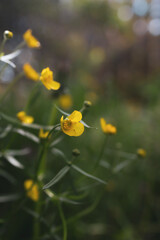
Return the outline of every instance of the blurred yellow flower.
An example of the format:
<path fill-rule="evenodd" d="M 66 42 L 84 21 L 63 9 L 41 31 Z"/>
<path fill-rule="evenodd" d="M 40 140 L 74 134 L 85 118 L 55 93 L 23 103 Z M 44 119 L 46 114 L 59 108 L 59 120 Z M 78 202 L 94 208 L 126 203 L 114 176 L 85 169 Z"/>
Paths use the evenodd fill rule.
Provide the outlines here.
<path fill-rule="evenodd" d="M 146 157 L 146 151 L 144 149 L 140 148 L 138 149 L 137 150 L 137 155 L 144 158 Z"/>
<path fill-rule="evenodd" d="M 105 120 L 103 119 L 105 118 L 101 118 L 100 121 L 102 131 L 106 134 L 108 134 L 112 135 L 116 134 L 117 130 L 116 127 L 110 124 L 107 124 Z"/>
<path fill-rule="evenodd" d="M 89 54 L 89 57 L 92 64 L 97 65 L 102 64 L 104 62 L 106 55 L 104 49 L 100 47 L 96 47 L 92 49 L 91 50 Z"/>
<path fill-rule="evenodd" d="M 43 69 L 41 73 L 40 79 L 45 87 L 49 90 L 53 89 L 54 90 L 58 90 L 60 87 L 61 86 L 60 83 L 53 80 L 53 73 L 49 68 L 48 66 L 47 68 Z"/>
<path fill-rule="evenodd" d="M 41 128 L 39 132 L 39 137 L 42 138 L 47 138 L 49 133 L 49 131 L 44 132 L 42 128 Z"/>
<path fill-rule="evenodd" d="M 25 115 L 27 114 L 23 111 L 21 111 L 17 113 L 17 118 L 23 123 L 27 124 L 31 124 L 34 120 L 35 119 L 31 116 Z"/>
<path fill-rule="evenodd" d="M 80 122 L 82 118 L 82 116 L 81 112 L 75 110 L 72 114 L 65 119 L 64 120 L 62 115 L 60 122 L 61 122 L 61 128 L 64 133 L 70 136 L 80 136 L 84 131 L 84 125 Z"/>
<path fill-rule="evenodd" d="M 40 46 L 40 42 L 32 35 L 32 31 L 33 30 L 29 29 L 23 34 L 23 38 L 26 43 L 28 47 L 33 48 L 39 48 Z"/>
<path fill-rule="evenodd" d="M 70 95 L 68 94 L 63 94 L 65 95 L 61 95 L 59 98 L 59 104 L 61 108 L 66 109 L 70 108 L 71 107 L 73 103 L 72 104 L 72 99 Z"/>
<path fill-rule="evenodd" d="M 29 179 L 24 182 L 24 187 L 27 191 L 27 196 L 34 201 L 38 201 L 39 197 L 38 185 L 33 183 L 33 181 Z"/>
<path fill-rule="evenodd" d="M 38 81 L 40 77 L 39 75 L 32 67 L 29 63 L 27 63 L 23 65 L 23 70 L 27 78 L 32 79 L 30 80 Z"/>

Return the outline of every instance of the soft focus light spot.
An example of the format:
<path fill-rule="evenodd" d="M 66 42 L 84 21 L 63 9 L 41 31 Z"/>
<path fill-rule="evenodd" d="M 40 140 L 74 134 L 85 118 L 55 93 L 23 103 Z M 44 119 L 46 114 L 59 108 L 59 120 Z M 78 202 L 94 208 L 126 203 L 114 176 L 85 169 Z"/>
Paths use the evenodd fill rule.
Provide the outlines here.
<path fill-rule="evenodd" d="M 152 35 L 156 36 L 160 35 L 160 19 L 154 19 L 150 21 L 148 26 L 148 30 Z"/>
<path fill-rule="evenodd" d="M 145 16 L 147 13 L 149 8 L 148 3 L 144 0 L 134 0 L 133 3 L 133 8 L 132 6 L 133 10 L 133 11 L 136 15 L 141 16 Z"/>
<path fill-rule="evenodd" d="M 152 0 L 150 7 L 150 16 L 153 18 L 160 18 L 160 0 Z"/>
<path fill-rule="evenodd" d="M 13 68 L 9 66 L 5 67 L 4 67 L 5 65 L 6 64 L 0 61 L 0 65 L 1 77 L 1 82 L 4 83 L 8 83 L 12 81 L 15 75 Z"/>
<path fill-rule="evenodd" d="M 130 6 L 126 5 L 122 6 L 118 9 L 118 17 L 121 18 L 119 19 L 123 21 L 127 21 L 131 20 L 131 19 L 133 16 L 132 8 Z"/>
<path fill-rule="evenodd" d="M 138 19 L 140 20 L 136 20 L 133 25 L 133 30 L 135 33 L 136 34 L 140 36 L 140 35 L 144 35 L 147 31 L 148 29 L 147 28 L 147 24 L 145 20 Z"/>

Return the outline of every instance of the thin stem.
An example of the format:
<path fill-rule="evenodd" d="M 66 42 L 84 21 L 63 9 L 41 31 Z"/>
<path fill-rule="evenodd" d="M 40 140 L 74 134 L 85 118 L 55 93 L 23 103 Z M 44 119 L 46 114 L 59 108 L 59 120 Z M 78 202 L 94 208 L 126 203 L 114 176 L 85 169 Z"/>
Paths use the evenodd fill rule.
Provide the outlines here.
<path fill-rule="evenodd" d="M 55 121 L 57 110 L 56 106 L 56 102 L 54 102 L 52 106 L 52 109 L 49 120 L 48 125 L 53 125 Z"/>
<path fill-rule="evenodd" d="M 12 90 L 14 86 L 21 77 L 24 76 L 24 73 L 22 72 L 16 76 L 8 86 L 6 90 L 2 96 L 1 96 L 0 100 L 0 104 L 2 104 L 3 101 L 11 90 Z"/>
<path fill-rule="evenodd" d="M 98 194 L 96 199 L 95 200 L 92 205 L 91 205 L 87 208 L 80 212 L 74 216 L 69 218 L 69 219 L 66 220 L 67 224 L 68 225 L 73 223 L 77 220 L 91 213 L 97 206 L 98 205 L 101 198 L 103 194 L 103 192 L 100 193 L 102 194 Z M 62 228 L 62 226 L 58 226 L 55 230 L 54 233 L 55 233 L 61 230 Z"/>
<path fill-rule="evenodd" d="M 105 136 L 104 142 L 103 142 L 100 153 L 95 163 L 94 169 L 96 169 L 96 168 L 99 164 L 101 159 L 102 159 L 106 145 L 108 141 L 109 137 L 107 136 Z"/>
<path fill-rule="evenodd" d="M 38 218 L 36 218 L 34 222 L 33 229 L 33 240 L 37 240 L 39 238 L 40 232 L 40 224 L 39 223 L 40 219 Z M 35 211 L 38 215 L 39 217 L 40 215 L 41 209 L 41 205 L 40 201 L 41 197 L 41 193 L 39 191 L 39 197 L 38 202 L 34 203 L 36 204 L 35 207 Z"/>
<path fill-rule="evenodd" d="M 27 100 L 27 102 L 24 108 L 24 110 L 26 113 L 29 108 L 32 102 L 34 96 L 39 86 L 40 82 L 38 81 L 34 86 L 31 91 Z"/>
<path fill-rule="evenodd" d="M 3 49 L 5 44 L 7 40 L 8 39 L 4 38 L 1 44 L 0 49 L 0 55 L 3 51 Z"/>
<path fill-rule="evenodd" d="M 23 41 L 18 45 L 17 46 L 14 50 L 15 51 L 22 48 L 27 44 L 25 43 L 27 42 Z"/>
<path fill-rule="evenodd" d="M 60 215 L 62 221 L 63 231 L 63 240 L 67 240 L 67 226 L 63 211 L 62 207 L 60 202 L 58 201 L 57 203 Z"/>

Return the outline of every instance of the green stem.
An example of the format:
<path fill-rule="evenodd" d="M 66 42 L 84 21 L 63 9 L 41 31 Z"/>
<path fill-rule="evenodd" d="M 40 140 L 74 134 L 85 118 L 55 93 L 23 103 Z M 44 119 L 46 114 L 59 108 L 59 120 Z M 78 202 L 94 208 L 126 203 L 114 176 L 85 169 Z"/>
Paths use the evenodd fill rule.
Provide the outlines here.
<path fill-rule="evenodd" d="M 100 153 L 95 163 L 94 169 L 96 169 L 96 168 L 99 164 L 101 159 L 102 159 L 106 145 L 108 141 L 109 137 L 107 136 L 105 136 L 104 142 L 103 142 Z"/>
<path fill-rule="evenodd" d="M 13 50 L 15 51 L 22 48 L 27 44 L 25 43 L 27 42 L 23 41 Z"/>
<path fill-rule="evenodd" d="M 50 136 L 56 127 L 60 125 L 61 124 L 58 124 L 54 126 L 50 131 L 47 138 L 45 139 L 44 140 L 43 145 L 41 142 L 37 163 L 35 170 L 35 177 L 34 181 L 37 182 L 42 175 L 42 178 L 45 170 L 45 163 L 47 151 L 49 143 L 49 140 Z M 40 234 L 40 226 L 39 219 L 35 219 L 34 223 L 33 232 L 33 240 L 37 240 Z M 41 204 L 40 202 L 41 194 L 39 193 L 40 194 L 38 202 L 36 202 L 35 210 L 38 215 L 40 216 L 41 214 Z"/>
<path fill-rule="evenodd" d="M 80 212 L 74 216 L 69 218 L 67 221 L 66 219 L 67 225 L 74 223 L 75 223 L 75 221 L 91 213 L 97 206 L 103 194 L 103 192 L 100 194 L 98 194 L 96 199 L 95 200 L 92 205 Z M 62 226 L 58 226 L 55 230 L 54 233 L 55 233 L 61 230 L 62 228 Z"/>
<path fill-rule="evenodd" d="M 32 102 L 34 96 L 40 84 L 39 80 L 34 86 L 31 91 L 27 100 L 27 102 L 24 108 L 24 111 L 27 112 Z"/>
<path fill-rule="evenodd" d="M 57 203 L 60 215 L 62 221 L 63 231 L 63 240 L 67 240 L 67 226 L 63 211 L 62 207 L 60 202 L 58 201 Z"/>
<path fill-rule="evenodd" d="M 56 102 L 54 102 L 52 106 L 52 109 L 49 120 L 48 125 L 53 125 L 56 117 L 57 110 L 56 106 Z"/>
<path fill-rule="evenodd" d="M 22 72 L 16 76 L 8 86 L 6 90 L 2 96 L 1 96 L 0 100 L 0 104 L 2 104 L 3 101 L 11 90 L 12 90 L 14 86 L 21 77 L 24 76 L 24 73 Z"/>
<path fill-rule="evenodd" d="M 33 240 L 37 240 L 39 238 L 40 232 L 40 220 L 39 218 L 35 218 L 33 228 Z M 41 208 L 41 201 L 40 203 L 41 199 L 41 194 L 39 191 L 39 197 L 38 202 L 34 203 L 36 204 L 35 207 L 35 211 L 38 215 L 39 216 L 40 216 Z"/>
<path fill-rule="evenodd" d="M 0 49 L 0 55 L 3 51 L 3 49 L 5 44 L 7 40 L 8 39 L 4 38 L 1 44 Z"/>

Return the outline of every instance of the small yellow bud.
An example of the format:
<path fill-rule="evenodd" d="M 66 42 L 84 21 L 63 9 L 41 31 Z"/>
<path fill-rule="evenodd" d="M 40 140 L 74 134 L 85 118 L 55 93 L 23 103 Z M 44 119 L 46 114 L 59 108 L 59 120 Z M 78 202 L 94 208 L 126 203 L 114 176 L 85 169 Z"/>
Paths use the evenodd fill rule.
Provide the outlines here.
<path fill-rule="evenodd" d="M 140 157 L 145 158 L 146 156 L 146 151 L 144 149 L 140 148 L 137 150 L 137 155 Z"/>
<path fill-rule="evenodd" d="M 8 40 L 6 39 L 11 39 L 13 37 L 13 33 L 11 31 L 7 30 L 5 30 L 3 35 L 4 37 L 4 39 Z"/>
<path fill-rule="evenodd" d="M 73 149 L 72 151 L 72 155 L 76 157 L 80 155 L 80 153 L 79 149 Z"/>
<path fill-rule="evenodd" d="M 84 106 L 87 107 L 87 108 L 92 106 L 92 105 L 91 101 L 84 101 Z"/>

